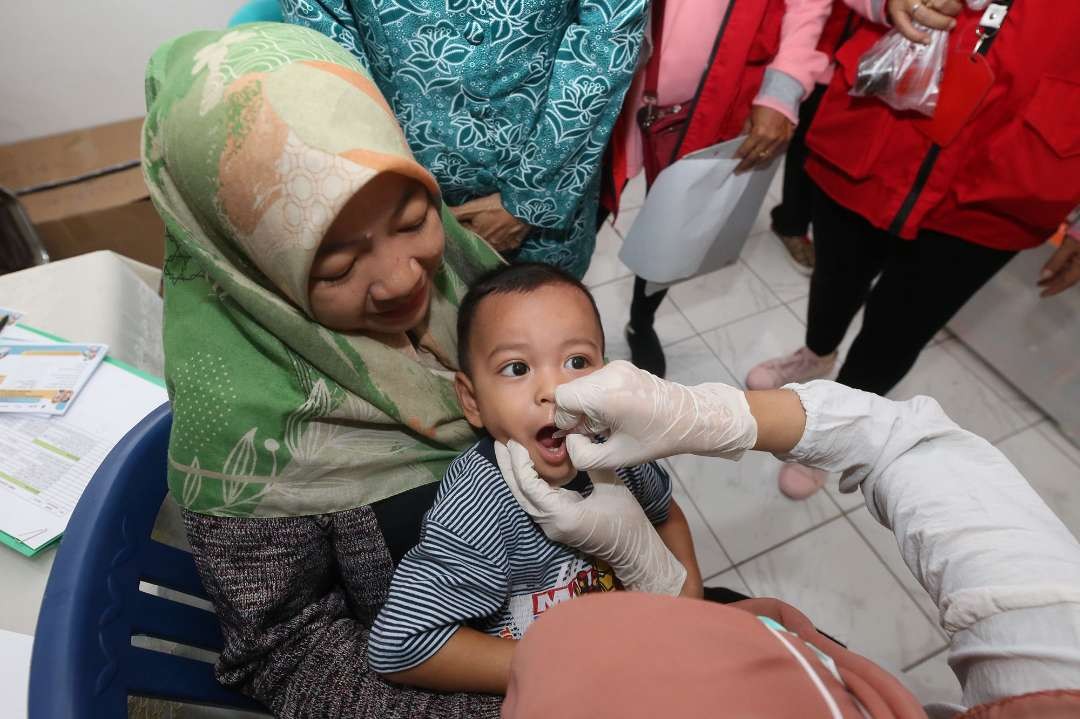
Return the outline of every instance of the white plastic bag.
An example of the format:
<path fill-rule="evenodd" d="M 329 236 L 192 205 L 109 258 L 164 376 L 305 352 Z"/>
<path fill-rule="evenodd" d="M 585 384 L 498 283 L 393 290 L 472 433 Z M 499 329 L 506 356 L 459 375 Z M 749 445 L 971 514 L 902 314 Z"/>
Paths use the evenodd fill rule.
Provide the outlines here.
<path fill-rule="evenodd" d="M 897 110 L 914 110 L 931 117 L 937 105 L 948 42 L 948 31 L 932 30 L 916 23 L 917 29 L 930 35 L 930 42 L 924 45 L 907 39 L 895 29 L 886 34 L 861 57 L 857 68 L 855 83 L 849 94 L 860 97 L 875 96 Z"/>
<path fill-rule="evenodd" d="M 914 110 L 932 117 L 938 100 L 948 46 L 948 30 L 932 30 L 916 22 L 913 26 L 930 37 L 930 42 L 925 45 L 908 40 L 895 29 L 886 34 L 860 58 L 855 83 L 849 94 L 860 97 L 877 96 L 896 110 Z M 983 11 L 992 0 L 966 0 L 967 7 L 973 11 Z"/>

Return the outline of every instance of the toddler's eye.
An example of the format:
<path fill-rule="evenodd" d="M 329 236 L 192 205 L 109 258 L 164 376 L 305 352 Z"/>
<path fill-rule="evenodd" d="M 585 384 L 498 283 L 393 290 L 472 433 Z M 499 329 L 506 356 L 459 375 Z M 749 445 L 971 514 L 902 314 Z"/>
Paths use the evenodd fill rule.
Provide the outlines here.
<path fill-rule="evenodd" d="M 589 364 L 589 360 L 585 357 L 580 355 L 570 357 L 564 364 L 564 367 L 575 370 L 583 370 L 587 368 Z"/>
<path fill-rule="evenodd" d="M 526 363 L 519 361 L 511 362 L 501 368 L 499 372 L 500 375 L 508 377 L 519 377 L 525 375 L 528 371 L 528 366 Z"/>

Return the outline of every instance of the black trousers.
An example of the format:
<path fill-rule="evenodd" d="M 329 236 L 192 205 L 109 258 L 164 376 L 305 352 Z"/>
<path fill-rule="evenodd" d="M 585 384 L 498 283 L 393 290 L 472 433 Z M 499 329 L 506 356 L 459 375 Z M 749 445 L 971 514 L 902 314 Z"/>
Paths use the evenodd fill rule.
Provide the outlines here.
<path fill-rule="evenodd" d="M 771 212 L 773 227 L 778 234 L 786 236 L 801 236 L 807 234 L 810 226 L 814 185 L 805 172 L 804 165 L 808 152 L 805 142 L 806 135 L 828 86 L 819 84 L 799 107 L 799 122 L 786 152 L 781 204 L 774 207 Z"/>
<path fill-rule="evenodd" d="M 806 345 L 816 354 L 825 355 L 837 350 L 855 314 L 865 304 L 863 326 L 848 354 L 837 380 L 847 386 L 884 395 L 908 373 L 923 348 L 983 284 L 1012 258 L 1016 252 L 993 249 L 938 232 L 922 231 L 914 241 L 903 240 L 871 225 L 867 220 L 838 204 L 815 186 L 813 198 L 816 262 L 811 281 Z"/>

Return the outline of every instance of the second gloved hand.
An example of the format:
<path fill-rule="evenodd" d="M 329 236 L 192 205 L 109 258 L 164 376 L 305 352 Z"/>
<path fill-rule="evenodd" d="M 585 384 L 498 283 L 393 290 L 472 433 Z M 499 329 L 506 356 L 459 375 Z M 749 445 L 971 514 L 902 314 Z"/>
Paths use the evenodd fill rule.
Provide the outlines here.
<path fill-rule="evenodd" d="M 675 596 L 679 594 L 686 580 L 686 570 L 662 541 L 637 500 L 612 471 L 592 472 L 593 492 L 586 498 L 573 491 L 551 486 L 537 475 L 527 449 L 512 440 L 505 445 L 495 442 L 496 458 L 504 478 L 518 502 L 549 538 L 607 562 L 625 587 L 630 590 Z"/>
<path fill-rule="evenodd" d="M 597 444 L 579 433 L 566 436 L 567 449 L 575 466 L 581 470 L 624 467 L 678 454 L 693 454 L 737 459 L 757 442 L 757 425 L 743 391 L 721 383 L 708 383 L 689 387 L 663 380 L 624 361 L 615 361 L 591 374 L 558 387 L 555 393 L 555 424 L 563 430 L 576 429 L 591 435 L 606 435 L 606 441 Z"/>

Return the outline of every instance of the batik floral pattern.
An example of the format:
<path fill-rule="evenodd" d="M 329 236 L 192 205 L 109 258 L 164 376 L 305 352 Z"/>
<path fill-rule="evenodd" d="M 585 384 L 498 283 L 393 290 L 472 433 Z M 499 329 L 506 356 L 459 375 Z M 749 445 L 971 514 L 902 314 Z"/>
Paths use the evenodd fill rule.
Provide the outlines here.
<path fill-rule="evenodd" d="M 302 0 L 282 0 L 286 18 L 331 36 L 369 68 L 394 110 L 419 161 L 435 174 L 448 202 L 455 204 L 499 191 L 508 210 L 534 228 L 516 257 L 554 263 L 581 277 L 586 270 L 595 240 L 595 217 L 599 193 L 599 171 L 603 153 L 637 63 L 645 19 L 646 0 L 331 0 L 318 3 Z"/>

